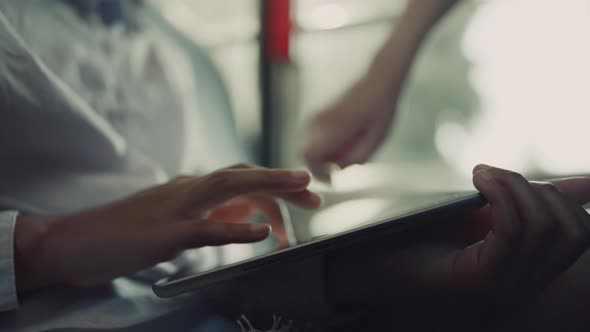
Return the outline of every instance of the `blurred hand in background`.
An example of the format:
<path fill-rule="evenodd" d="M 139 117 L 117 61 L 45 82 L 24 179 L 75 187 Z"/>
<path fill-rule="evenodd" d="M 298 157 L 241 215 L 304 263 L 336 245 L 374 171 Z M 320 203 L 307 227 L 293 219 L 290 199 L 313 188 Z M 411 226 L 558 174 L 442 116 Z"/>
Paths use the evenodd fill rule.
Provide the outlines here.
<path fill-rule="evenodd" d="M 304 157 L 313 174 L 321 180 L 329 180 L 330 166 L 335 165 L 342 168 L 359 163 L 365 163 L 376 151 L 389 133 L 394 120 L 400 96 L 416 56 L 428 33 L 437 22 L 452 6 L 457 0 L 431 1 L 416 1 L 410 1 L 405 12 L 400 18 L 391 36 L 374 59 L 368 72 L 337 101 L 312 119 L 308 127 L 307 140 L 304 150 Z"/>

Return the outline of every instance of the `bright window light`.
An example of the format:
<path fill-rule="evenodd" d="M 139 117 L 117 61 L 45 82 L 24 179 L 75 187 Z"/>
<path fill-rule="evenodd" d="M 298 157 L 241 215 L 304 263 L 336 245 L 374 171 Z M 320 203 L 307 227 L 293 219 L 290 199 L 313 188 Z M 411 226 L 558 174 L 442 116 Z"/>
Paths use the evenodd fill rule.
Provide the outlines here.
<path fill-rule="evenodd" d="M 350 19 L 349 13 L 347 9 L 343 4 L 337 3 L 326 3 L 324 4 L 319 4 L 310 9 L 310 13 L 302 16 L 300 24 L 308 28 L 322 30 L 326 30 L 338 28 L 345 26 L 349 23 Z"/>
<path fill-rule="evenodd" d="M 448 161 L 463 172 L 479 162 L 487 162 L 522 171 L 538 171 L 555 174 L 590 173 L 590 158 L 585 154 L 588 149 L 588 126 L 590 122 L 590 60 L 590 3 L 586 0 L 570 0 L 566 1 L 544 0 L 524 1 L 485 1 L 469 25 L 463 43 L 464 52 L 473 65 L 470 79 L 474 88 L 480 97 L 481 111 L 470 130 L 473 134 L 463 135 L 460 152 L 448 151 L 448 142 L 462 135 L 460 128 L 446 124 L 441 127 L 437 135 L 437 145 Z"/>

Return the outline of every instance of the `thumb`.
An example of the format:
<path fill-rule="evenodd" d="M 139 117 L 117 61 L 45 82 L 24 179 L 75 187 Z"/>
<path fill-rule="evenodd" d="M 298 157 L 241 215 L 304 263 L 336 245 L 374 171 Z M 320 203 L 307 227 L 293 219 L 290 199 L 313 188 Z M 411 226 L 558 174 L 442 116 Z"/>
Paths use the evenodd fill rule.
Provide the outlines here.
<path fill-rule="evenodd" d="M 552 183 L 562 192 L 570 199 L 581 205 L 584 205 L 590 202 L 590 177 L 576 177 L 574 178 L 570 178 L 554 180 L 549 181 Z"/>
<path fill-rule="evenodd" d="M 358 125 L 362 122 L 354 120 L 354 115 L 344 109 L 338 108 L 334 108 L 318 115 L 310 124 L 307 131 L 307 137 L 304 148 L 304 158 L 310 163 L 318 162 L 323 163 L 333 161 L 329 160 L 335 156 L 345 143 L 355 136 Z"/>
<path fill-rule="evenodd" d="M 270 225 L 260 224 L 234 224 L 208 221 L 204 222 L 187 223 L 189 230 L 183 231 L 183 247 L 188 248 L 198 248 L 208 246 L 218 246 L 236 243 L 251 243 L 261 241 L 265 239 L 270 235 L 271 231 Z"/>

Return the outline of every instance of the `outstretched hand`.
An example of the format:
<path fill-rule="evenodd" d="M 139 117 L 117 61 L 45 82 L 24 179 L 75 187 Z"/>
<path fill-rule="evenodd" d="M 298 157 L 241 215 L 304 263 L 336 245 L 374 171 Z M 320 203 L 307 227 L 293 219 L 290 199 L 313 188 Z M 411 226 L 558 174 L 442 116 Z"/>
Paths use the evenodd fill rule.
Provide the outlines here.
<path fill-rule="evenodd" d="M 321 203 L 321 198 L 306 189 L 310 181 L 310 175 L 304 171 L 275 170 L 242 165 L 238 165 L 201 177 L 180 177 L 170 182 L 139 193 L 120 201 L 91 210 L 63 217 L 45 218 L 20 217 L 17 222 L 15 248 L 18 288 L 23 290 L 58 284 L 81 286 L 100 284 L 117 277 L 127 275 L 175 257 L 187 249 L 236 243 L 247 243 L 260 241 L 269 236 L 272 228 L 268 225 L 242 223 L 251 211 L 259 209 L 266 213 L 274 227 L 279 230 L 279 238 L 286 238 L 280 232 L 282 228 L 280 214 L 274 198 L 283 198 L 305 208 L 317 208 Z"/>
<path fill-rule="evenodd" d="M 341 168 L 352 165 L 366 162 L 380 146 L 389 133 L 397 107 L 397 97 L 399 93 L 390 89 L 388 85 L 373 77 L 367 77 L 357 83 L 339 100 L 333 105 L 317 115 L 310 123 L 307 129 L 307 140 L 304 149 L 304 157 L 312 173 L 320 179 L 329 179 L 329 165 L 334 164 Z"/>

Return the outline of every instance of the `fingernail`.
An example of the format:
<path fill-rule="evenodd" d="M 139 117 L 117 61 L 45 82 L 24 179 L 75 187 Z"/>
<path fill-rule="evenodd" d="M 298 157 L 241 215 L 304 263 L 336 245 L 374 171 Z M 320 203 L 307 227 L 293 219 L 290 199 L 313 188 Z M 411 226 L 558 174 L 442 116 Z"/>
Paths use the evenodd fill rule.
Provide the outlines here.
<path fill-rule="evenodd" d="M 249 227 L 250 232 L 262 235 L 266 235 L 270 234 L 271 230 L 271 226 L 267 224 L 250 224 Z"/>
<path fill-rule="evenodd" d="M 292 171 L 291 174 L 291 179 L 296 183 L 304 183 L 308 181 L 309 181 L 310 177 L 309 173 L 306 171 Z"/>
<path fill-rule="evenodd" d="M 493 179 L 491 175 L 487 170 L 488 169 L 480 169 L 474 175 L 476 180 L 480 180 L 487 184 L 493 181 Z"/>
<path fill-rule="evenodd" d="M 482 170 L 488 170 L 494 167 L 491 166 L 486 164 L 478 164 L 474 169 L 474 174 L 479 171 Z"/>

